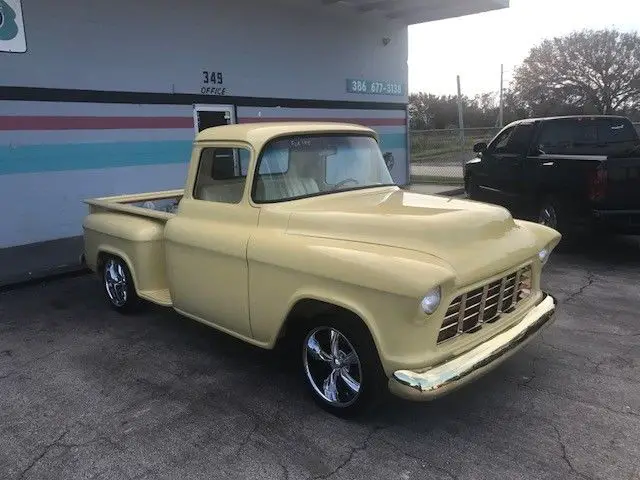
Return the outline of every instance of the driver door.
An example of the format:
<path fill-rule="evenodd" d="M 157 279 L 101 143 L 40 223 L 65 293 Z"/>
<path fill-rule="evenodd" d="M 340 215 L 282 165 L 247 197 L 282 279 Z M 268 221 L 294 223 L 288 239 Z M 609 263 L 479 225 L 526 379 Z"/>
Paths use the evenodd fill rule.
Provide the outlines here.
<path fill-rule="evenodd" d="M 524 181 L 523 176 L 523 169 L 527 156 L 531 139 L 534 129 L 534 124 L 522 123 L 506 129 L 490 144 L 483 156 L 482 162 L 486 162 L 485 169 L 487 174 L 485 182 L 486 192 L 493 202 L 510 209 L 519 206 Z"/>
<path fill-rule="evenodd" d="M 248 203 L 245 194 L 248 188 L 246 176 L 236 161 L 250 158 L 251 152 L 241 147 L 219 143 L 206 146 L 200 151 L 193 191 L 181 201 L 179 213 L 168 221 L 165 229 L 167 269 L 174 307 L 177 311 L 228 332 L 247 338 L 252 337 L 249 316 L 247 246 L 250 238 L 257 228 L 259 211 Z"/>

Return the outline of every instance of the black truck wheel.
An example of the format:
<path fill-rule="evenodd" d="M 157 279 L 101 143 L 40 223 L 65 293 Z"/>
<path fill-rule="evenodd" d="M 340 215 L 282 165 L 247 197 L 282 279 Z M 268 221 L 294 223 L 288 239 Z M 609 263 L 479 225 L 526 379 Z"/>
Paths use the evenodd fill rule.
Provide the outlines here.
<path fill-rule="evenodd" d="M 465 177 L 464 182 L 464 186 L 466 194 L 469 199 L 475 200 L 479 199 L 479 188 L 476 180 L 473 175 L 470 174 Z"/>
<path fill-rule="evenodd" d="M 538 212 L 538 223 L 557 230 L 558 228 L 558 215 L 555 203 L 551 201 L 547 200 L 542 203 Z"/>

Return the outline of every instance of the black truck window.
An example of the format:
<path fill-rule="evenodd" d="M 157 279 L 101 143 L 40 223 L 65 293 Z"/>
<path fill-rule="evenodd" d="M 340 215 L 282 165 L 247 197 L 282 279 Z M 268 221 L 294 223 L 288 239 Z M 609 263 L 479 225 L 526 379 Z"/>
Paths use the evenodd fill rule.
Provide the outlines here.
<path fill-rule="evenodd" d="M 514 130 L 514 126 L 506 129 L 501 132 L 493 139 L 488 148 L 489 151 L 493 153 L 505 153 L 505 150 L 509 141 L 510 137 Z"/>
<path fill-rule="evenodd" d="M 537 143 L 540 150 L 546 154 L 583 155 L 604 155 L 613 153 L 621 149 L 628 148 L 630 144 L 637 142 L 637 135 L 632 124 L 628 121 L 614 118 L 586 118 L 582 119 L 562 119 L 546 122 L 543 126 Z"/>
<path fill-rule="evenodd" d="M 530 145 L 535 128 L 534 123 L 525 123 L 521 124 L 518 124 L 510 137 L 504 153 L 517 154 L 528 154 Z"/>
<path fill-rule="evenodd" d="M 537 145 L 541 153 L 550 154 L 568 154 L 571 152 L 576 134 L 574 121 L 555 120 L 553 121 L 545 122 L 541 130 Z"/>
<path fill-rule="evenodd" d="M 637 141 L 638 137 L 634 127 L 630 122 L 623 120 L 608 119 L 606 120 L 597 122 L 597 130 L 598 142 L 605 143 L 632 143 Z"/>

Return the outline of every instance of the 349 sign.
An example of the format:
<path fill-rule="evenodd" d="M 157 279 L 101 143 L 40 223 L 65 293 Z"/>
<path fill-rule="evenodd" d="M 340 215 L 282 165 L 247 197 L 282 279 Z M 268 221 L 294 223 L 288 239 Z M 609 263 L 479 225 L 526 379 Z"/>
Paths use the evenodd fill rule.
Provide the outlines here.
<path fill-rule="evenodd" d="M 223 86 L 224 82 L 224 76 L 223 72 L 220 72 L 204 70 L 202 72 L 202 81 L 201 94 L 212 95 L 226 95 L 226 87 Z"/>
<path fill-rule="evenodd" d="M 221 72 L 203 71 L 203 83 L 206 84 L 223 84 L 223 73 Z"/>

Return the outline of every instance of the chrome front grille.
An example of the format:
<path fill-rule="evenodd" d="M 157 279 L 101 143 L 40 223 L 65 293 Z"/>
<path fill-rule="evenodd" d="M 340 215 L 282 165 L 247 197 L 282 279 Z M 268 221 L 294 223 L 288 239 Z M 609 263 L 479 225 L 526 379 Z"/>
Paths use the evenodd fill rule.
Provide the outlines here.
<path fill-rule="evenodd" d="M 447 309 L 444 320 L 440 329 L 437 342 L 439 343 L 457 336 L 463 333 L 473 333 L 481 329 L 483 324 L 492 323 L 500 319 L 502 315 L 512 312 L 517 307 L 518 303 L 530 295 L 532 275 L 531 264 L 524 267 L 501 278 L 470 291 L 464 293 L 453 300 Z"/>

